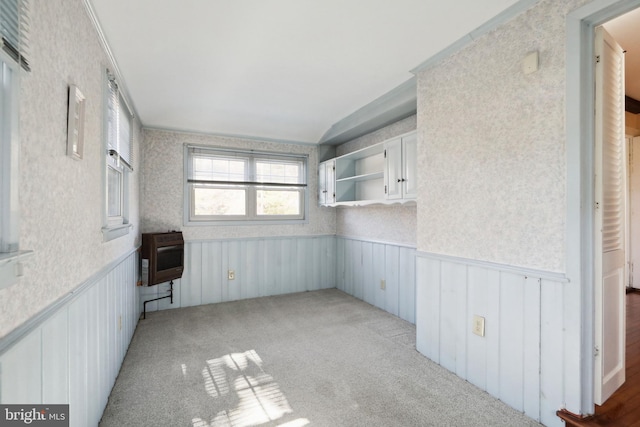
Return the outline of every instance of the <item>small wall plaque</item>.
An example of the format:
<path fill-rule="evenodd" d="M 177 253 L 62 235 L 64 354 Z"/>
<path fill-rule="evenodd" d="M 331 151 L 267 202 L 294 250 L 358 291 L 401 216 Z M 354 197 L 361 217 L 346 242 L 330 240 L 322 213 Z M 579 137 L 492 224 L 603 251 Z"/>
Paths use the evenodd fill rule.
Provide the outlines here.
<path fill-rule="evenodd" d="M 73 85 L 69 85 L 68 108 L 68 123 L 67 146 L 67 155 L 77 160 L 82 159 L 83 155 L 84 131 L 85 100 L 84 96 L 77 86 Z"/>

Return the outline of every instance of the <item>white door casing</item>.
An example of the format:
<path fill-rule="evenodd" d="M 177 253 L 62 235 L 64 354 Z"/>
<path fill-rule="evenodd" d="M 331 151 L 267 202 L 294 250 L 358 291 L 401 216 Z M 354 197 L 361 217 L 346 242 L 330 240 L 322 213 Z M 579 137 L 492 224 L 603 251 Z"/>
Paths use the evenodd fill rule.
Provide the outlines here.
<path fill-rule="evenodd" d="M 629 285 L 640 290 L 640 137 L 628 137 L 629 177 L 629 210 L 629 228 L 628 232 L 629 240 L 629 252 L 628 256 L 629 262 Z"/>
<path fill-rule="evenodd" d="M 596 31 L 595 103 L 596 107 L 595 124 L 595 208 L 594 253 L 595 301 L 594 402 L 599 405 L 605 402 L 625 380 L 625 301 L 626 229 L 626 166 L 624 124 L 624 59 L 623 50 L 601 26 Z"/>

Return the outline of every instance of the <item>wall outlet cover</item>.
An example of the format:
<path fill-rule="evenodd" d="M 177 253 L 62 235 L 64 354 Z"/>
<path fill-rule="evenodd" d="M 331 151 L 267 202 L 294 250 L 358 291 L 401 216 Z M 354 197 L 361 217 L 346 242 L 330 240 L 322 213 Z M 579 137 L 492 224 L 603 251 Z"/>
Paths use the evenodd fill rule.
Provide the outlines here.
<path fill-rule="evenodd" d="M 485 318 L 477 315 L 474 315 L 473 319 L 473 323 L 472 332 L 477 335 L 483 337 L 484 337 L 485 333 Z"/>
<path fill-rule="evenodd" d="M 525 75 L 533 73 L 539 70 L 539 52 L 535 51 L 531 52 L 523 59 L 521 64 L 522 70 Z"/>

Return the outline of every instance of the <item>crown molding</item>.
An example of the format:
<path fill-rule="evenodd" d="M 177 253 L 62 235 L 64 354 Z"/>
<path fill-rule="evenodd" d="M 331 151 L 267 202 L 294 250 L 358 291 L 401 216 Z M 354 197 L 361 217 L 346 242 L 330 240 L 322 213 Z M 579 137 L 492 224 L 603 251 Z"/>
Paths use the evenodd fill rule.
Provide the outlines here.
<path fill-rule="evenodd" d="M 417 85 L 415 75 L 410 79 L 334 124 L 322 137 L 319 142 L 321 144 L 338 145 L 379 129 L 415 114 L 417 110 Z"/>
<path fill-rule="evenodd" d="M 433 66 L 445 58 L 464 48 L 475 40 L 504 24 L 523 12 L 533 7 L 540 0 L 520 0 L 477 28 L 456 41 L 444 49 L 427 59 L 416 67 L 410 71 L 415 74 Z"/>
<path fill-rule="evenodd" d="M 90 0 L 83 0 L 87 13 L 97 33 L 101 45 L 110 63 L 111 70 L 115 76 L 118 82 L 118 86 L 123 95 L 125 102 L 133 115 L 139 119 L 135 106 L 127 88 L 125 80 L 121 72 L 117 62 L 110 47 L 107 39 L 103 31 L 98 18 L 92 5 Z"/>

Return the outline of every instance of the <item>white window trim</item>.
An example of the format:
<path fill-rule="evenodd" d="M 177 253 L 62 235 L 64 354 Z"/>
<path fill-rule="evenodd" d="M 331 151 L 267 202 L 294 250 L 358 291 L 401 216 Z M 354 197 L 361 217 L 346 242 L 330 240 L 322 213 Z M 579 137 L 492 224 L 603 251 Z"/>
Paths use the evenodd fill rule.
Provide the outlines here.
<path fill-rule="evenodd" d="M 261 152 L 245 149 L 238 149 L 209 146 L 197 146 L 189 144 L 184 144 L 183 169 L 184 175 L 183 182 L 184 186 L 183 219 L 184 226 L 209 226 L 213 225 L 217 226 L 224 225 L 228 226 L 239 225 L 283 225 L 304 224 L 309 223 L 309 196 L 308 175 L 309 171 L 308 158 L 306 155 L 299 155 L 275 152 Z M 189 178 L 190 159 L 189 148 L 195 148 L 204 150 L 221 151 L 226 151 L 238 153 L 245 153 L 263 154 L 267 157 L 270 155 L 304 159 L 304 182 L 306 183 L 304 189 L 299 190 L 303 195 L 300 201 L 300 206 L 302 210 L 302 216 L 288 216 L 284 215 L 278 216 L 254 215 L 249 217 L 243 216 L 230 216 L 224 219 L 220 219 L 220 217 L 206 217 L 200 216 L 196 219 L 192 218 L 193 201 L 192 192 L 194 186 L 188 182 Z M 255 191 L 249 192 L 249 196 L 245 200 L 247 205 L 251 204 L 255 205 Z"/>
<path fill-rule="evenodd" d="M 4 81 L 9 78 L 4 72 L 10 72 L 10 79 L 8 90 L 8 96 L 1 96 L 2 103 L 0 107 L 0 122 L 4 125 L 0 127 L 0 290 L 16 283 L 23 271 L 23 261 L 33 255 L 33 251 L 25 250 L 19 250 L 19 229 L 20 215 L 18 191 L 19 167 L 19 99 L 21 67 L 11 58 L 0 49 L 0 82 L 4 91 Z"/>
<path fill-rule="evenodd" d="M 30 250 L 24 250 L 8 253 L 0 253 L 0 289 L 8 287 L 16 283 L 19 278 L 23 275 L 23 263 L 29 258 L 33 256 L 34 252 Z"/>
<path fill-rule="evenodd" d="M 0 129 L 2 141 L 0 143 L 0 253 L 18 252 L 19 244 L 19 205 L 18 190 L 19 168 L 19 111 L 20 69 L 12 60 L 8 60 L 4 52 L 0 52 L 0 63 L 2 67 L 0 74 L 3 92 L 5 88 L 5 80 L 10 79 L 8 90 L 10 94 L 2 97 L 2 105 L 0 105 L 0 119 L 4 125 Z"/>
<path fill-rule="evenodd" d="M 109 135 L 109 113 L 107 105 L 110 97 L 109 80 L 110 73 L 108 69 L 104 69 L 103 104 L 103 156 L 102 167 L 103 195 L 102 218 L 103 226 L 101 230 L 103 235 L 103 242 L 107 242 L 126 235 L 133 229 L 133 225 L 129 222 L 130 208 L 130 197 L 131 193 L 130 182 L 130 174 L 132 171 L 128 164 L 123 165 L 119 163 L 120 159 L 116 157 L 115 161 L 118 162 L 117 168 L 122 172 L 121 201 L 121 211 L 122 215 L 117 217 L 109 217 L 108 212 L 108 163 L 112 162 L 114 158 L 109 152 L 109 145 L 108 141 Z M 133 135 L 133 116 L 122 94 L 119 94 L 118 100 L 131 116 L 131 132 Z"/>

